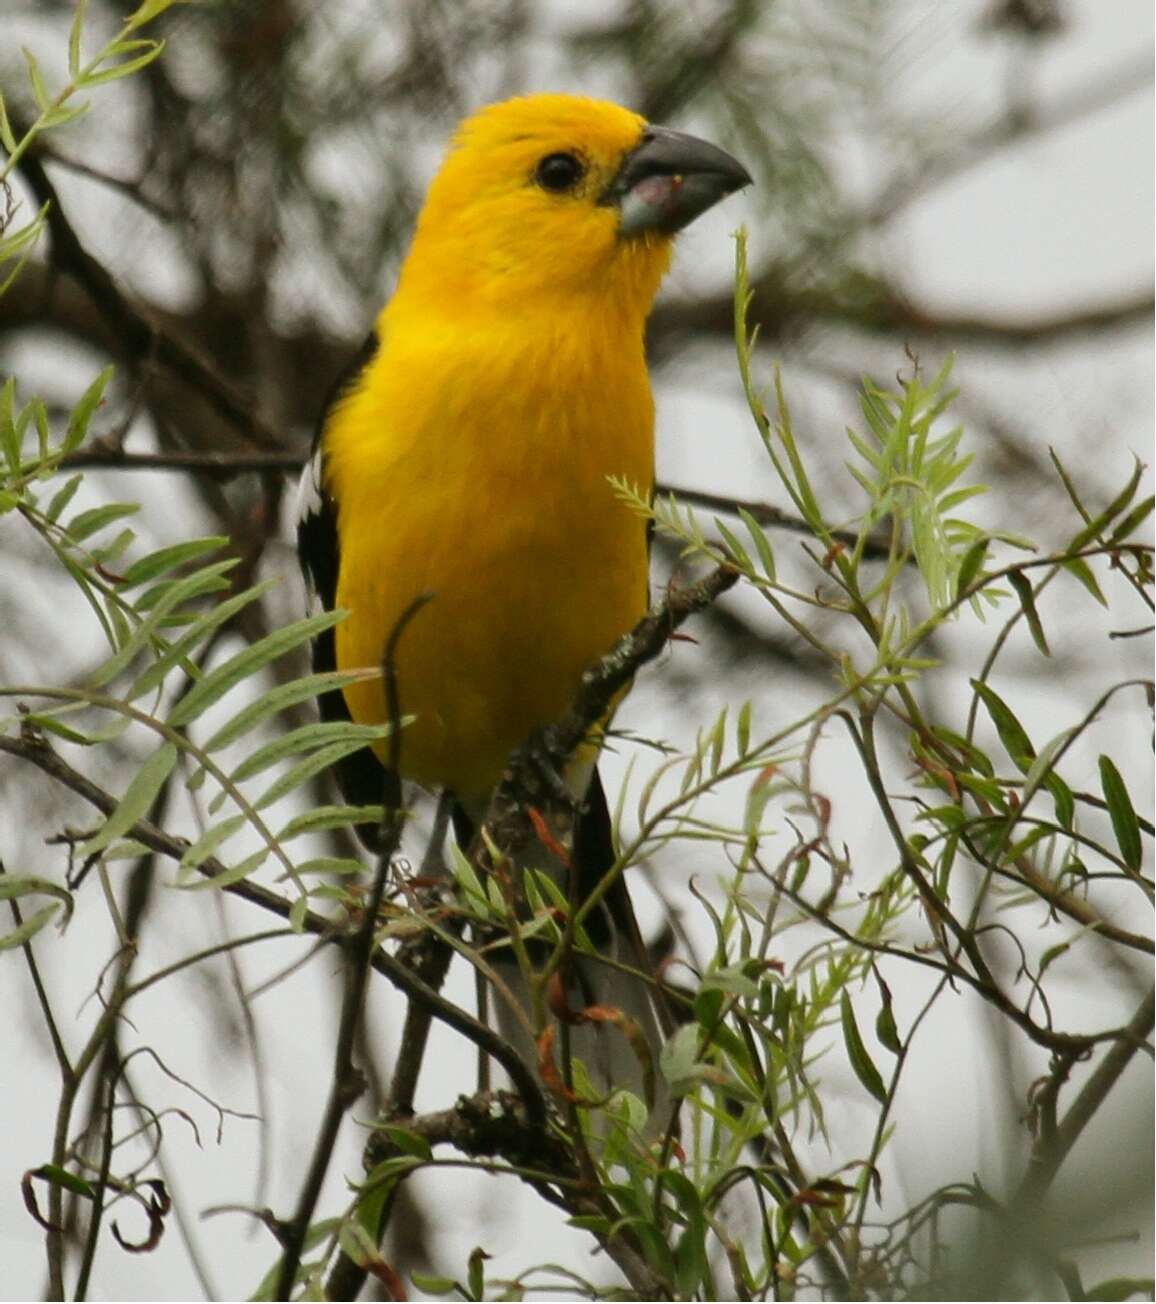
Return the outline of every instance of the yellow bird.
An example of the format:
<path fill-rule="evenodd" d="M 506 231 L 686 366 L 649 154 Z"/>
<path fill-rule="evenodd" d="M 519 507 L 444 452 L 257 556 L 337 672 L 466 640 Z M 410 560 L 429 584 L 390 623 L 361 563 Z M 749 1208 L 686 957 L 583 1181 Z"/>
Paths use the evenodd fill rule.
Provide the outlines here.
<path fill-rule="evenodd" d="M 414 718 L 401 737 L 400 777 L 453 794 L 459 840 L 479 821 L 511 750 L 572 703 L 582 672 L 643 616 L 648 602 L 647 526 L 614 494 L 609 477 L 620 477 L 649 495 L 654 469 L 654 411 L 644 350 L 644 326 L 680 228 L 752 178 L 733 157 L 707 142 L 657 126 L 617 105 L 563 95 L 535 95 L 488 106 L 460 125 L 425 201 L 396 289 L 364 350 L 324 413 L 302 491 L 298 546 L 307 579 L 323 607 L 348 608 L 350 617 L 315 642 L 316 670 L 380 665 L 386 639 L 417 594 L 435 595 L 404 630 L 396 660 L 401 710 Z M 597 882 L 613 855 L 604 795 L 594 774 L 575 852 L 588 882 Z M 322 701 L 325 716 L 378 724 L 386 715 L 379 679 L 355 685 Z M 384 773 L 373 753 L 363 750 L 338 765 L 343 790 L 356 802 L 380 802 Z M 629 909 L 624 887 L 607 902 L 614 917 Z"/>

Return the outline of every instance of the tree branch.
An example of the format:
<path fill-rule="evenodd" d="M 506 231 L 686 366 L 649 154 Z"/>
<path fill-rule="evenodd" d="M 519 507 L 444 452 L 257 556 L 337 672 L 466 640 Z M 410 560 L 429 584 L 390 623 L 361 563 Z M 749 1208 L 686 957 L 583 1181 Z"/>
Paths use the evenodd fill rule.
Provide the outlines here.
<path fill-rule="evenodd" d="M 231 425 L 258 446 L 276 450 L 283 442 L 279 434 L 266 425 L 255 412 L 255 404 L 215 371 L 186 344 L 161 329 L 126 298 L 104 265 L 87 252 L 64 212 L 60 199 L 41 162 L 31 151 L 24 155 L 17 166 L 40 205 L 48 204 L 47 220 L 54 266 L 72 276 L 84 288 L 107 321 L 121 349 L 139 363 L 155 359 L 198 390 Z"/>

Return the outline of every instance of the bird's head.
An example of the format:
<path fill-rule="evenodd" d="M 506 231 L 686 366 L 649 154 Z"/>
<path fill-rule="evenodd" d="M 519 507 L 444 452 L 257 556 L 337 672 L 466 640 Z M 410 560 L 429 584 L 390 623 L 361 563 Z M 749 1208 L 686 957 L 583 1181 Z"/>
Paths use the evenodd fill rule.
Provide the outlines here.
<path fill-rule="evenodd" d="M 638 115 L 608 102 L 546 93 L 490 105 L 462 123 L 426 198 L 400 287 L 461 303 L 486 303 L 509 309 L 589 295 L 630 314 L 644 317 L 667 267 L 674 235 L 717 201 L 752 181 L 745 168 L 723 150 L 692 136 L 651 125 Z"/>

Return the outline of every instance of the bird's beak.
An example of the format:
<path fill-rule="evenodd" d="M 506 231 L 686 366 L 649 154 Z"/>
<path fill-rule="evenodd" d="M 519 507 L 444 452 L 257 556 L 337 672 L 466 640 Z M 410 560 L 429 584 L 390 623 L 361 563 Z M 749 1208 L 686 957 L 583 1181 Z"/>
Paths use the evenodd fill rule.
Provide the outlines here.
<path fill-rule="evenodd" d="M 651 231 L 672 235 L 727 195 L 752 183 L 751 175 L 736 159 L 718 147 L 690 135 L 660 127 L 647 126 L 639 145 L 626 155 L 613 181 L 601 197 L 602 203 L 620 208 L 620 235 L 627 237 Z"/>

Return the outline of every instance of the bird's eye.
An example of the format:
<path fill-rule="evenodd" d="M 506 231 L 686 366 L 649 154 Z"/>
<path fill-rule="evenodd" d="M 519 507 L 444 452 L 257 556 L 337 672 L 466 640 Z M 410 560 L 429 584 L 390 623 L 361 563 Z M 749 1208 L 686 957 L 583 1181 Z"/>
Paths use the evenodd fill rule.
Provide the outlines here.
<path fill-rule="evenodd" d="M 553 193 L 562 193 L 572 190 L 582 178 L 586 170 L 583 162 L 577 155 L 567 152 L 551 153 L 539 161 L 535 170 L 534 177 L 535 182 L 544 189 Z"/>

